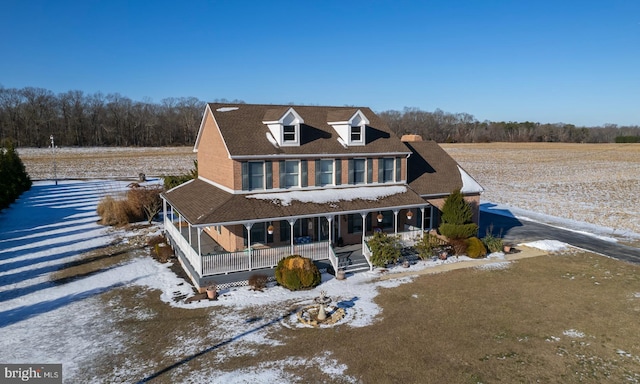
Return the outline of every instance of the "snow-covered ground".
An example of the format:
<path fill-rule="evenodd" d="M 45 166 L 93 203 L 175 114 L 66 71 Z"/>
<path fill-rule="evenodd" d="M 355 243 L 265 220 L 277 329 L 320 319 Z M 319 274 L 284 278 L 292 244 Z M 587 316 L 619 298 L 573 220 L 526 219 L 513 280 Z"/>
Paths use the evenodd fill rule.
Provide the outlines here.
<path fill-rule="evenodd" d="M 403 274 L 394 279 L 378 280 L 379 272 L 362 273 L 340 282 L 325 274 L 322 285 L 311 291 L 293 292 L 272 285 L 264 292 L 254 292 L 245 287 L 221 291 L 219 300 L 214 302 L 204 301 L 187 304 L 172 300 L 176 295 L 192 293 L 190 287 L 163 265 L 146 256 L 133 254 L 124 261 L 74 279 L 60 280 L 55 273 L 79 260 L 81 255 L 118 242 L 132 241 L 124 231 L 108 229 L 97 224 L 96 206 L 102 195 L 118 193 L 127 187 L 125 182 L 101 180 L 60 182 L 57 186 L 50 182 L 38 182 L 14 204 L 0 214 L 0 341 L 4 363 L 62 363 L 64 381 L 73 382 L 93 376 L 87 370 L 91 360 L 108 350 L 114 353 L 125 346 L 127 337 L 110 317 L 128 316 L 119 312 L 118 302 L 110 303 L 107 310 L 99 295 L 114 288 L 136 286 L 161 290 L 161 300 L 170 306 L 194 309 L 213 306 L 225 310 L 225 321 L 215 329 L 216 336 L 229 340 L 220 356 L 255 353 L 263 345 L 278 345 L 279 341 L 270 337 L 269 326 L 302 327 L 293 314 L 283 315 L 276 313 L 263 316 L 251 323 L 249 332 L 246 318 L 237 315 L 238 311 L 263 305 L 273 307 L 286 303 L 289 307 L 309 304 L 324 289 L 337 306 L 346 309 L 347 316 L 340 323 L 353 327 L 363 327 L 373 323 L 381 310 L 374 301 L 378 287 L 391 287 L 411 281 L 414 277 Z M 321 364 L 326 374 L 343 373 L 347 368 L 331 357 L 330 352 L 322 352 L 311 361 L 304 362 L 294 358 L 273 362 L 258 369 L 223 372 L 212 366 L 199 371 L 185 372 L 178 368 L 174 371 L 181 381 L 198 382 L 215 376 L 222 382 L 294 382 L 284 368 L 307 364 Z M 166 355 L 173 358 L 183 358 L 207 348 L 204 344 L 212 334 L 184 335 Z M 133 364 L 115 367 L 109 378 L 94 377 L 95 381 L 127 381 L 134 377 L 138 380 L 148 374 L 150 366 Z M 433 267 L 444 263 L 465 262 L 466 257 L 444 261 L 425 261 L 411 267 L 413 271 Z M 550 251 L 565 249 L 566 244 L 550 241 L 543 241 L 527 245 Z M 502 254 L 492 254 L 495 263 L 488 264 L 487 268 L 509 267 Z M 138 319 L 152 319 L 156 314 L 137 307 L 133 316 Z M 609 236 L 607 228 L 600 228 L 600 235 Z M 518 211 L 520 215 L 536 216 L 532 212 Z M 558 225 L 574 223 L 558 219 Z M 598 228 L 590 227 L 592 234 Z"/>

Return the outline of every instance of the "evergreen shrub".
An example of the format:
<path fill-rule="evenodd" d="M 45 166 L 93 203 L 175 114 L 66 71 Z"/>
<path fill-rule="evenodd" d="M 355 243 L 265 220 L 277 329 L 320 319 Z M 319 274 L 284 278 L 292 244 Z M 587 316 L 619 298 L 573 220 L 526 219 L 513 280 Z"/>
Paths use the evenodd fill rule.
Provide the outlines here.
<path fill-rule="evenodd" d="M 474 259 L 479 258 L 485 257 L 487 252 L 483 243 L 478 237 L 472 237 L 466 240 L 467 244 L 467 250 L 466 252 L 469 257 Z"/>
<path fill-rule="evenodd" d="M 382 232 L 376 232 L 372 238 L 367 241 L 372 253 L 371 258 L 371 263 L 376 266 L 380 267 L 384 267 L 388 264 L 397 262 L 401 255 L 400 245 L 397 237 L 388 235 Z"/>
<path fill-rule="evenodd" d="M 321 275 L 317 267 L 311 259 L 303 257 L 299 255 L 292 255 L 280 260 L 276 268 L 275 273 L 276 280 L 280 285 L 293 291 L 313 288 L 321 283 Z"/>

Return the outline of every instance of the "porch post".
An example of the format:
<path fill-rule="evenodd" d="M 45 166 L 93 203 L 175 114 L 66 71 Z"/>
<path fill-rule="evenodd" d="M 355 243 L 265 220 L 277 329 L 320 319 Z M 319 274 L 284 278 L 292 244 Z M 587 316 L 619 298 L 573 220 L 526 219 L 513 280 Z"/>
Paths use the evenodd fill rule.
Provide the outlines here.
<path fill-rule="evenodd" d="M 166 223 L 167 213 L 167 207 L 166 200 L 163 199 L 162 201 L 163 203 L 163 223 Z"/>
<path fill-rule="evenodd" d="M 248 258 L 249 270 L 252 270 L 252 260 L 251 237 L 251 230 L 253 223 L 249 222 L 244 224 L 247 230 L 248 238 Z"/>
<path fill-rule="evenodd" d="M 328 253 L 328 257 L 331 253 L 332 241 L 332 226 L 333 216 L 326 216 L 325 218 L 327 219 L 328 223 L 328 229 L 329 233 L 328 240 L 328 248 L 327 246 Z"/>
<path fill-rule="evenodd" d="M 364 254 L 365 246 L 366 226 L 366 218 L 368 214 L 368 212 L 361 212 L 362 220 L 362 251 Z"/>
<path fill-rule="evenodd" d="M 204 261 L 202 258 L 201 241 L 201 237 L 202 229 L 199 227 L 197 227 L 198 245 L 198 254 L 200 258 L 200 276 L 202 277 L 204 274 Z"/>
<path fill-rule="evenodd" d="M 188 231 L 189 245 L 192 245 L 192 227 L 190 223 L 188 223 Z"/>
<path fill-rule="evenodd" d="M 424 224 L 424 219 L 425 207 L 420 207 L 422 221 L 421 224 L 421 235 L 423 238 L 424 234 L 424 229 L 425 231 Z"/>
<path fill-rule="evenodd" d="M 295 254 L 294 253 L 294 226 L 297 219 L 289 219 L 288 222 L 290 226 L 290 243 L 291 255 Z"/>
<path fill-rule="evenodd" d="M 398 231 L 398 216 L 399 210 L 395 209 L 397 210 L 393 210 L 394 218 L 394 233 L 397 237 Z"/>

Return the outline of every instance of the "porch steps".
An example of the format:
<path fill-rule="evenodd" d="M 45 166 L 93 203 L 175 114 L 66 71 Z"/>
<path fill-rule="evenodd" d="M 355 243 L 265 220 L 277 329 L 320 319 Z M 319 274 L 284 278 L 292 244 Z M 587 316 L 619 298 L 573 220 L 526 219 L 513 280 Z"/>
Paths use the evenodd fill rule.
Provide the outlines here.
<path fill-rule="evenodd" d="M 359 248 L 356 250 L 351 250 L 340 252 L 341 251 L 336 252 L 339 262 L 339 268 L 344 269 L 345 273 L 356 273 L 369 271 L 370 267 L 364 256 L 363 256 Z"/>

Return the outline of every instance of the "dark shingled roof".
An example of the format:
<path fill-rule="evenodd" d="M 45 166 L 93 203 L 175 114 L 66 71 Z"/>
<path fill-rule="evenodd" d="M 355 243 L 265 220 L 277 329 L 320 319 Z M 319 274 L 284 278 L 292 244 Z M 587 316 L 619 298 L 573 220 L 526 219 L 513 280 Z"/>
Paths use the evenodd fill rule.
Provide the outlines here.
<path fill-rule="evenodd" d="M 202 225 L 222 223 L 235 223 L 250 220 L 261 220 L 302 216 L 307 216 L 348 212 L 382 210 L 398 207 L 426 205 L 425 201 L 409 188 L 404 192 L 380 198 L 376 200 L 366 200 L 358 199 L 326 203 L 316 203 L 302 202 L 294 200 L 287 206 L 265 200 L 250 198 L 243 194 L 231 194 L 199 179 L 195 179 L 163 194 L 164 198 L 173 206 L 193 225 Z"/>
<path fill-rule="evenodd" d="M 260 105 L 248 104 L 228 104 L 210 103 L 209 106 L 218 125 L 231 156 L 251 156 L 256 155 L 263 156 L 329 154 L 351 156 L 358 153 L 409 153 L 406 147 L 395 134 L 391 132 L 385 123 L 367 107 L 337 107 L 303 106 Z M 267 125 L 262 122 L 278 120 L 289 108 L 293 108 L 302 118 L 304 122 L 300 128 L 300 146 L 275 148 L 267 139 L 266 134 L 269 130 Z M 339 135 L 327 122 L 344 121 L 350 118 L 357 110 L 361 111 L 370 122 L 366 129 L 366 146 L 351 146 L 344 148 L 337 140 Z M 208 145 L 202 141 L 199 145 Z"/>
<path fill-rule="evenodd" d="M 422 196 L 445 195 L 457 189 L 461 189 L 463 185 L 457 162 L 435 142 L 431 141 L 419 141 L 417 142 L 405 142 L 406 146 L 414 153 L 408 158 L 408 184 L 414 191 Z"/>

